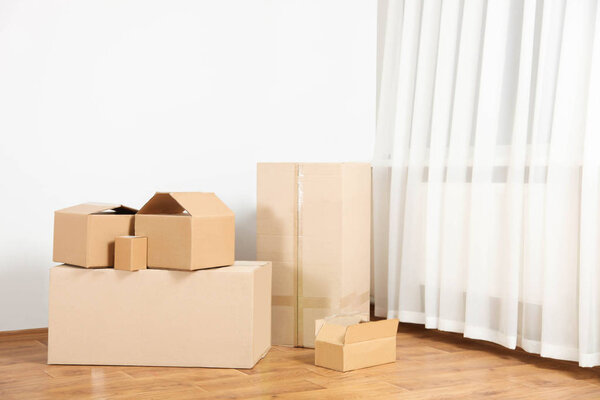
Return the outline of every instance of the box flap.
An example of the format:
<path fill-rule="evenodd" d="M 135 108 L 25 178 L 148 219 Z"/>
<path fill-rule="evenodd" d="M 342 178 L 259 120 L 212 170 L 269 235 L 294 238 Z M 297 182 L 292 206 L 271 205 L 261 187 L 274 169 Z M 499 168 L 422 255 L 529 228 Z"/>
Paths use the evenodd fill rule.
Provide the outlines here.
<path fill-rule="evenodd" d="M 138 214 L 177 214 L 181 213 L 186 210 L 172 197 L 170 193 L 157 192 L 139 211 Z"/>
<path fill-rule="evenodd" d="M 179 192 L 175 193 L 171 193 L 171 196 L 176 199 L 178 203 L 182 205 L 185 209 L 188 212 L 193 216 L 233 216 L 234 214 L 232 210 L 213 193 L 193 192 Z"/>
<path fill-rule="evenodd" d="M 315 320 L 315 338 L 318 340 L 334 343 L 342 344 L 345 336 L 347 327 L 357 324 L 362 321 L 365 321 L 365 317 L 360 314 L 351 314 L 347 315 L 336 315 L 322 319 Z"/>
<path fill-rule="evenodd" d="M 193 216 L 234 216 L 233 212 L 213 193 L 197 192 L 176 192 L 164 193 L 158 192 L 140 209 L 139 214 L 178 214 L 186 212 Z"/>
<path fill-rule="evenodd" d="M 58 210 L 56 212 L 60 213 L 79 214 L 84 215 L 98 213 L 111 210 L 119 214 L 134 214 L 138 211 L 136 209 L 124 206 L 119 204 L 99 203 L 84 203 L 78 205 Z"/>
<path fill-rule="evenodd" d="M 342 345 L 346 332 L 347 327 L 342 325 L 329 324 L 326 321 L 319 331 L 317 337 L 316 335 L 316 340 L 330 343 Z"/>
<path fill-rule="evenodd" d="M 382 338 L 396 336 L 398 324 L 398 319 L 388 319 L 390 320 L 385 320 L 370 322 L 349 326 L 345 333 L 344 343 L 348 344 L 365 341 Z"/>

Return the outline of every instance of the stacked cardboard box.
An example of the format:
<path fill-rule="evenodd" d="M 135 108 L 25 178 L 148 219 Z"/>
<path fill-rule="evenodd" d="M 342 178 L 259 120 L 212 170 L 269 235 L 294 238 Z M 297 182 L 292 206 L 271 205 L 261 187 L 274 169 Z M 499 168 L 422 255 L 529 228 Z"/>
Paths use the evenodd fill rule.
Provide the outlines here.
<path fill-rule="evenodd" d="M 135 231 L 136 235 L 148 237 L 148 266 L 155 268 L 193 270 L 230 265 L 234 263 L 235 233 L 234 213 L 213 193 L 157 193 L 140 210 L 135 217 Z"/>
<path fill-rule="evenodd" d="M 86 203 L 56 211 L 54 219 L 54 236 L 53 261 L 89 268 L 113 267 L 115 237 L 125 235 L 132 235 L 134 231 L 134 217 L 137 210 L 122 205 L 112 204 Z"/>
<path fill-rule="evenodd" d="M 50 269 L 48 364 L 95 364 L 251 368 L 269 350 L 271 342 L 271 262 L 234 262 L 234 214 L 214 193 L 157 193 L 139 211 L 119 205 L 84 204 L 57 211 L 55 215 L 54 261 L 66 264 Z"/>
<path fill-rule="evenodd" d="M 137 236 L 131 236 L 117 236 L 115 239 L 115 249 L 114 268 L 119 270 L 132 271 L 142 270 L 147 268 L 147 237 Z"/>
<path fill-rule="evenodd" d="M 130 365 L 234 368 L 251 368 L 263 357 L 270 347 L 270 262 L 236 262 L 233 266 L 191 272 L 171 270 L 145 269 L 134 273 L 105 268 L 90 270 L 63 265 L 52 268 L 50 274 L 48 364 Z"/>

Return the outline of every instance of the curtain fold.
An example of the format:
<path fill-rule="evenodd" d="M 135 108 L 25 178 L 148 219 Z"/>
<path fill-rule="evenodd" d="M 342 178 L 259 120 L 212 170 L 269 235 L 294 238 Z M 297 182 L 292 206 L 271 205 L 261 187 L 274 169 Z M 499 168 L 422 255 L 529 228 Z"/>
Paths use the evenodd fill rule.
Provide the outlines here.
<path fill-rule="evenodd" d="M 385 39 L 378 106 L 377 135 L 373 164 L 374 244 L 374 297 L 376 314 L 437 329 L 463 333 L 466 337 L 492 341 L 510 348 L 518 346 L 546 357 L 577 361 L 584 367 L 600 364 L 600 126 L 600 11 L 597 0 L 564 1 L 536 0 L 436 0 L 412 1 L 388 0 L 386 12 Z"/>

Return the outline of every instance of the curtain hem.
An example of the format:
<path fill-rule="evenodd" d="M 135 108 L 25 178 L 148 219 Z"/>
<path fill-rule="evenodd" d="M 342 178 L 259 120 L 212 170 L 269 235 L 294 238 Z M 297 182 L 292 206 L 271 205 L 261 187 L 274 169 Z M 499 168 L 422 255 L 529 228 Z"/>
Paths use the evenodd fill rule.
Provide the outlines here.
<path fill-rule="evenodd" d="M 509 336 L 491 329 L 465 325 L 463 322 L 432 317 L 427 317 L 424 313 L 409 311 L 401 311 L 387 310 L 387 318 L 397 318 L 404 323 L 410 323 L 423 325 L 427 329 L 435 329 L 447 332 L 463 334 L 463 337 L 476 340 L 482 340 L 494 343 L 513 350 L 519 347 L 528 353 L 541 355 L 541 357 L 576 362 L 582 367 L 592 367 L 600 365 L 600 353 L 579 354 L 577 349 L 561 346 L 547 344 L 543 344 L 539 341 L 525 339 L 514 336 Z"/>

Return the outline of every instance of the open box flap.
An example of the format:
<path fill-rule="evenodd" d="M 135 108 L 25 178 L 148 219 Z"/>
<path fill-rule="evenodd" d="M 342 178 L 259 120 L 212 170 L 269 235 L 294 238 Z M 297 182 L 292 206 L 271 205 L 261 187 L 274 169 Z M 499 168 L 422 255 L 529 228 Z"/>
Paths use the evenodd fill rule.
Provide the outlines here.
<path fill-rule="evenodd" d="M 328 317 L 324 319 L 319 319 L 315 321 L 315 338 L 318 340 L 341 344 L 343 343 L 347 327 L 354 325 L 367 320 L 365 316 L 360 314 L 349 314 L 347 315 L 336 315 Z"/>
<path fill-rule="evenodd" d="M 176 193 L 171 193 L 171 196 L 176 199 L 178 203 L 182 205 L 192 216 L 234 216 L 234 212 L 213 193 L 191 192 L 178 192 Z"/>
<path fill-rule="evenodd" d="M 61 213 L 78 214 L 85 215 L 99 213 L 106 211 L 114 210 L 117 214 L 134 214 L 138 211 L 136 209 L 124 206 L 119 204 L 99 203 L 85 203 L 70 207 L 55 211 Z"/>
<path fill-rule="evenodd" d="M 140 209 L 139 214 L 179 214 L 185 212 L 193 216 L 234 216 L 233 212 L 213 193 L 193 192 L 174 192 L 166 193 L 158 192 Z"/>
<path fill-rule="evenodd" d="M 346 332 L 347 327 L 342 325 L 329 324 L 326 322 L 321 327 L 316 337 L 316 340 L 319 341 L 342 345 Z"/>
<path fill-rule="evenodd" d="M 139 211 L 138 214 L 177 214 L 181 213 L 186 210 L 172 197 L 170 193 L 157 192 Z"/>
<path fill-rule="evenodd" d="M 398 323 L 398 319 L 388 319 L 390 320 L 385 320 L 370 322 L 349 326 L 346 331 L 345 336 L 344 343 L 348 344 L 389 337 L 394 337 L 397 331 Z"/>

